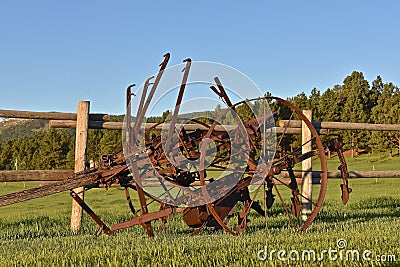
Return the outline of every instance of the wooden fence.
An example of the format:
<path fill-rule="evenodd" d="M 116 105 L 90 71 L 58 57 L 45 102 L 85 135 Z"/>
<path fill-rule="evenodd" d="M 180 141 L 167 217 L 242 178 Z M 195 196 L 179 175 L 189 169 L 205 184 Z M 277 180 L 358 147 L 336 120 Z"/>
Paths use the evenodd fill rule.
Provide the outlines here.
<path fill-rule="evenodd" d="M 53 181 L 62 180 L 70 176 L 75 172 L 83 170 L 86 162 L 87 141 L 88 129 L 104 129 L 123 130 L 123 122 L 110 122 L 110 116 L 106 114 L 89 114 L 90 105 L 90 101 L 79 101 L 77 113 L 41 112 L 20 111 L 12 110 L 0 110 L 0 117 L 12 118 L 35 119 L 42 119 L 49 120 L 49 126 L 52 128 L 76 128 L 75 163 L 75 170 L 37 170 L 15 171 L 0 171 L 0 182 L 42 181 Z M 327 134 L 330 129 L 355 130 L 388 131 L 400 131 L 400 125 L 376 124 L 356 123 L 334 122 L 323 122 L 311 121 L 320 134 Z M 302 169 L 310 171 L 308 173 L 303 171 L 296 171 L 295 176 L 299 179 L 299 183 L 303 183 L 302 193 L 311 196 L 311 185 L 319 182 L 320 176 L 318 172 L 312 172 L 311 159 L 303 162 Z M 276 133 L 298 134 L 302 134 L 302 142 L 305 143 L 311 138 L 311 134 L 301 121 L 283 121 L 279 121 L 279 126 L 274 129 Z M 350 171 L 350 178 L 359 178 L 400 177 L 400 171 Z M 81 228 L 82 208 L 73 201 L 71 221 L 71 230 L 75 232 Z M 183 125 L 187 130 L 206 129 L 204 125 L 190 124 Z M 340 172 L 328 172 L 328 178 L 340 178 Z M 286 182 L 288 178 L 287 173 L 283 172 L 280 177 Z M 229 126 L 222 126 L 218 125 L 215 130 L 229 129 Z M 312 116 L 311 111 L 302 111 L 311 120 Z M 304 153 L 312 149 L 304 145 L 302 153 Z M 146 128 L 154 127 L 153 123 L 147 123 Z M 76 190 L 80 192 L 81 199 L 83 197 L 82 188 Z M 307 207 L 310 203 L 303 203 L 303 207 Z M 159 124 L 158 128 L 164 127 Z"/>

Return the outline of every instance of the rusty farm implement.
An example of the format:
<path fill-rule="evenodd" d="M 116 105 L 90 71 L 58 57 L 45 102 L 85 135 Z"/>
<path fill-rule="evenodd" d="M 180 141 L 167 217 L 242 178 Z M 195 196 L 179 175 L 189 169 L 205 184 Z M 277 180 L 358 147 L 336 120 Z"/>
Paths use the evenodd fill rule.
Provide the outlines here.
<path fill-rule="evenodd" d="M 123 145 L 115 150 L 115 154 L 103 156 L 99 165 L 78 173 L 67 179 L 35 188 L 0 196 L 0 207 L 65 191 L 71 190 L 71 196 L 99 226 L 99 233 L 103 232 L 110 235 L 121 229 L 141 225 L 149 236 L 154 236 L 152 221 L 160 219 L 164 224 L 171 213 L 181 212 L 184 223 L 195 229 L 192 234 L 196 234 L 206 227 L 225 230 L 234 236 L 246 230 L 247 214 L 252 210 L 267 218 L 268 209 L 280 202 L 287 217 L 288 224 L 300 231 L 307 229 L 315 219 L 322 206 L 327 186 L 327 168 L 325 154 L 327 150 L 334 151 L 338 154 L 343 182 L 341 186 L 343 204 L 347 203 L 351 190 L 348 186 L 348 174 L 341 143 L 337 138 L 328 146 L 324 147 L 317 131 L 312 124 L 300 110 L 287 101 L 277 97 L 268 96 L 251 98 L 232 103 L 228 89 L 223 85 L 224 80 L 216 74 L 207 89 L 221 99 L 226 106 L 211 118 L 200 114 L 180 113 L 193 62 L 189 58 L 184 61 L 180 84 L 176 89 L 178 93 L 173 110 L 162 122 L 146 125 L 146 117 L 160 84 L 167 72 L 167 66 L 170 56 L 166 54 L 157 74 L 146 80 L 139 94 L 134 96 L 136 102 L 132 106 L 132 85 L 127 88 L 127 113 L 125 119 L 123 133 Z M 86 190 L 102 187 L 108 188 L 112 186 L 119 186 L 124 188 L 126 198 L 132 214 L 132 219 L 108 227 L 73 189 L 82 187 Z M 300 169 L 302 161 L 313 159 L 318 172 L 319 183 L 313 190 L 313 196 L 299 186 L 300 181 L 294 172 L 314 172 Z M 275 122 L 282 120 L 301 120 L 311 135 L 309 140 L 303 141 L 294 138 L 288 126 L 277 128 Z M 140 206 L 135 208 L 129 195 L 133 192 L 137 193 Z M 228 226 L 228 221 L 237 215 L 237 227 Z M 149 204 L 159 205 L 158 211 L 150 212 Z"/>

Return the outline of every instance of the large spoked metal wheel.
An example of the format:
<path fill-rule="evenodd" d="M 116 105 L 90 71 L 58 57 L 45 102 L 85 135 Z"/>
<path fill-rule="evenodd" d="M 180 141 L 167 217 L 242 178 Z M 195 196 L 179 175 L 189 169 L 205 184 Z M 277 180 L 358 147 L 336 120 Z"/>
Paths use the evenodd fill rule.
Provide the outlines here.
<path fill-rule="evenodd" d="M 276 202 L 280 202 L 289 221 L 292 227 L 301 231 L 306 230 L 316 218 L 320 210 L 324 200 L 327 186 L 327 169 L 325 151 L 317 131 L 310 121 L 299 109 L 288 102 L 282 99 L 274 97 L 270 97 L 271 107 L 277 112 L 275 115 L 275 121 L 280 122 L 281 127 L 277 128 L 277 137 L 276 152 L 270 174 L 267 178 L 266 204 L 270 208 L 276 197 Z M 290 126 L 294 120 L 300 120 L 304 129 L 310 133 L 309 138 L 301 138 Z M 313 161 L 313 169 L 319 171 L 306 170 L 302 170 L 302 162 L 307 161 Z"/>

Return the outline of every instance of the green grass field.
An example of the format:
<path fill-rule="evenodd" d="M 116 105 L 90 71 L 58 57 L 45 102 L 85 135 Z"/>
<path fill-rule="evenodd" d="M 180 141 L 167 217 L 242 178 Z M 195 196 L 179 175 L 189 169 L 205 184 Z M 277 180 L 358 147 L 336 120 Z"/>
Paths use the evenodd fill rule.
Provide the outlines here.
<path fill-rule="evenodd" d="M 153 223 L 156 233 L 156 238 L 148 238 L 140 226 L 120 231 L 115 237 L 103 236 L 96 238 L 92 235 L 98 227 L 85 215 L 81 232 L 73 236 L 69 230 L 71 201 L 68 192 L 0 208 L 0 266 L 7 266 L 232 266 L 273 266 L 277 265 L 330 266 L 400 265 L 400 180 L 393 178 L 377 179 L 352 179 L 349 184 L 353 189 L 348 205 L 343 207 L 340 197 L 340 179 L 330 179 L 324 205 L 316 221 L 303 234 L 293 231 L 280 204 L 276 201 L 268 216 L 269 232 L 265 233 L 265 220 L 253 211 L 249 215 L 248 229 L 244 234 L 235 237 L 223 232 L 214 233 L 210 230 L 203 231 L 197 236 L 188 236 L 193 230 L 186 226 L 178 213 L 168 222 L 164 231 L 159 222 Z M 85 196 L 88 203 L 108 225 L 131 218 L 122 189 L 97 189 L 88 191 Z M 352 159 L 348 159 L 349 170 L 372 170 L 373 163 L 376 170 L 397 170 L 400 163 L 400 157 L 389 159 L 365 155 Z M 0 195 L 24 189 L 23 184 L 0 184 Z M 360 261 L 350 258 L 346 261 L 346 252 L 358 250 Z M 316 252 L 316 260 L 301 257 L 305 250 Z M 329 171 L 336 171 L 337 159 L 333 158 L 328 161 Z M 340 239 L 346 239 L 347 247 L 339 249 L 336 242 Z M 362 260 L 362 253 L 369 250 L 370 261 Z M 260 261 L 256 254 L 263 256 L 267 247 L 266 261 Z M 319 261 L 324 250 L 331 251 L 331 257 L 323 253 L 323 260 Z M 35 186 L 39 183 L 26 183 L 27 187 Z M 284 262 L 279 258 L 288 258 Z M 397 258 L 395 263 L 392 254 Z M 236 217 L 231 222 L 236 222 Z"/>

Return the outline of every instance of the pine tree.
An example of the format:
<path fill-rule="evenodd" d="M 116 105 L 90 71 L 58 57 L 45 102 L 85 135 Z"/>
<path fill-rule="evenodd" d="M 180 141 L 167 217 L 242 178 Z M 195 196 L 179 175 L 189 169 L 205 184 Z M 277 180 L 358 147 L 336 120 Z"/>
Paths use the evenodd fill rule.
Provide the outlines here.
<path fill-rule="evenodd" d="M 381 94 L 377 100 L 377 104 L 372 109 L 372 119 L 375 123 L 398 124 L 400 123 L 400 92 L 399 88 L 391 83 L 387 83 L 380 86 L 381 90 Z M 383 131 L 381 132 L 374 132 L 372 135 L 371 144 L 375 147 L 379 149 L 385 149 L 390 148 L 394 143 L 398 148 L 400 152 L 400 132 L 395 132 Z"/>
<path fill-rule="evenodd" d="M 343 83 L 341 92 L 344 101 L 343 105 L 343 109 L 341 115 L 341 120 L 345 122 L 349 122 L 362 123 L 367 122 L 370 115 L 370 110 L 368 110 L 368 104 L 369 86 L 368 82 L 364 77 L 362 72 L 354 71 L 351 75 L 346 77 Z M 366 140 L 369 134 L 365 131 L 347 131 L 347 134 L 344 135 L 344 142 L 348 144 L 351 143 L 352 147 L 366 147 Z"/>

